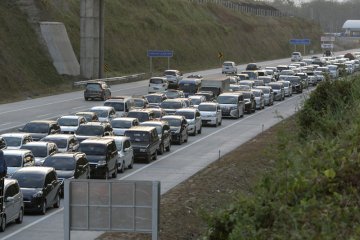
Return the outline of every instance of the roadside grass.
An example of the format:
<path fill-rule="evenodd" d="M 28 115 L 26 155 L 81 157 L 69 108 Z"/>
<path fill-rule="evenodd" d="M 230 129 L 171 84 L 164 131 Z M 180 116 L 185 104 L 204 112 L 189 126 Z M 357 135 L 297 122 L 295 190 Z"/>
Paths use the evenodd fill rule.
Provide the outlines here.
<path fill-rule="evenodd" d="M 306 37 L 312 40 L 313 46 L 317 46 L 321 33 L 320 28 L 312 23 L 296 18 L 260 17 L 240 13 L 212 4 L 198 4 L 180 0 L 150 0 L 144 1 L 136 0 L 130 1 L 118 0 L 116 1 L 105 1 L 105 63 L 109 66 L 110 71 L 125 75 L 130 73 L 149 72 L 149 60 L 146 55 L 148 49 L 174 50 L 174 57 L 170 59 L 170 67 L 184 71 L 190 71 L 218 67 L 225 60 L 233 60 L 239 63 L 243 63 L 285 57 L 294 49 L 288 43 L 289 39 Z M 0 41 L 0 77 L 4 87 L 0 88 L 1 102 L 18 99 L 32 98 L 44 94 L 51 94 L 55 92 L 72 91 L 71 82 L 77 79 L 57 75 L 45 49 L 39 42 L 36 34 L 29 24 L 25 15 L 18 8 L 16 2 L 9 0 L 0 1 L 0 32 L 2 37 Z M 45 1 L 34 1 L 40 10 L 40 21 L 59 21 L 64 23 L 75 52 L 79 59 L 80 43 L 79 29 L 80 19 L 80 0 Z M 153 58 L 154 72 L 161 72 L 167 68 L 167 58 Z M 224 53 L 224 59 L 217 59 L 218 52 Z M 315 51 L 320 49 L 314 47 Z"/>

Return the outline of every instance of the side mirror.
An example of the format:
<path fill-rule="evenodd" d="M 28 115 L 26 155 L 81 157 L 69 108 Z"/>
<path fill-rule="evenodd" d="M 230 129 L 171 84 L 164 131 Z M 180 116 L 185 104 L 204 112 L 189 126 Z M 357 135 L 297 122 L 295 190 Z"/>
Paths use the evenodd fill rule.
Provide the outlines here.
<path fill-rule="evenodd" d="M 5 202 L 14 202 L 15 198 L 14 200 L 14 197 L 9 197 L 11 196 L 7 197 L 6 196 Z"/>
<path fill-rule="evenodd" d="M 49 184 L 47 184 L 47 188 L 52 188 L 53 186 L 51 183 Z"/>
<path fill-rule="evenodd" d="M 50 134 L 55 134 L 56 132 L 56 130 L 52 129 L 50 132 Z"/>

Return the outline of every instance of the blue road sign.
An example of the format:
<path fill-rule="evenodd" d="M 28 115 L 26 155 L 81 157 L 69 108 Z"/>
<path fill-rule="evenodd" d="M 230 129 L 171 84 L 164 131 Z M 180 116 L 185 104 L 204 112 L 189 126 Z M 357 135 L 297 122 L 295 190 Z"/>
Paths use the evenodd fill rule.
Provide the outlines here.
<path fill-rule="evenodd" d="M 147 56 L 150 57 L 173 57 L 173 51 L 171 50 L 148 50 L 147 52 Z"/>
<path fill-rule="evenodd" d="M 295 45 L 310 45 L 311 42 L 310 39 L 292 39 L 288 42 L 290 42 L 290 44 Z"/>

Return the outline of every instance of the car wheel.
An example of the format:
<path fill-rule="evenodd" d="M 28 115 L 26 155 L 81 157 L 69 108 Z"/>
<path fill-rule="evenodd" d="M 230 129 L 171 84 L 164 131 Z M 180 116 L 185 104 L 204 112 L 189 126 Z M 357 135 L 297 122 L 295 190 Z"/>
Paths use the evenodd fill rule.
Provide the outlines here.
<path fill-rule="evenodd" d="M 125 169 L 125 161 L 123 161 L 120 169 L 119 170 L 120 173 L 124 173 Z"/>
<path fill-rule="evenodd" d="M 157 160 L 157 152 L 156 150 L 153 158 L 154 161 Z"/>
<path fill-rule="evenodd" d="M 85 97 L 85 101 L 89 101 L 89 98 Z"/>
<path fill-rule="evenodd" d="M 14 221 L 18 224 L 21 224 L 23 221 L 24 211 L 22 207 L 19 212 L 18 218 Z"/>
<path fill-rule="evenodd" d="M 188 133 L 185 140 L 184 138 L 184 142 L 187 143 L 188 141 L 188 135 L 189 137 Z"/>
<path fill-rule="evenodd" d="M 151 154 L 150 156 L 147 156 L 145 160 L 147 162 L 145 163 L 150 163 L 152 159 L 152 158 Z"/>
<path fill-rule="evenodd" d="M 166 146 L 166 151 L 169 152 L 171 148 L 171 142 L 169 140 L 169 143 L 167 147 Z"/>
<path fill-rule="evenodd" d="M 158 152 L 160 156 L 161 155 L 163 154 L 165 150 L 164 149 L 164 145 L 162 144 L 160 144 Z"/>
<path fill-rule="evenodd" d="M 59 208 L 60 206 L 60 196 L 61 195 L 57 194 L 57 198 L 56 201 L 53 206 L 55 208 Z"/>
<path fill-rule="evenodd" d="M 47 205 L 45 200 L 44 200 L 40 211 L 41 215 L 45 215 L 46 213 Z"/>
<path fill-rule="evenodd" d="M 0 232 L 4 232 L 6 227 L 6 217 L 4 213 L 3 216 L 1 220 L 0 231 Z"/>
<path fill-rule="evenodd" d="M 193 134 L 190 135 L 195 136 L 197 135 L 197 130 L 195 125 L 195 128 Z"/>
<path fill-rule="evenodd" d="M 104 176 L 105 181 L 106 180 L 110 179 L 109 172 L 107 169 Z"/>
<path fill-rule="evenodd" d="M 116 161 L 114 169 L 114 172 L 113 172 L 111 177 L 113 178 L 117 178 L 118 166 L 118 162 Z"/>
<path fill-rule="evenodd" d="M 178 144 L 181 145 L 183 143 L 182 134 L 179 139 L 179 140 Z"/>
<path fill-rule="evenodd" d="M 133 156 L 130 164 L 128 167 L 130 169 L 132 169 L 134 164 L 134 158 Z"/>

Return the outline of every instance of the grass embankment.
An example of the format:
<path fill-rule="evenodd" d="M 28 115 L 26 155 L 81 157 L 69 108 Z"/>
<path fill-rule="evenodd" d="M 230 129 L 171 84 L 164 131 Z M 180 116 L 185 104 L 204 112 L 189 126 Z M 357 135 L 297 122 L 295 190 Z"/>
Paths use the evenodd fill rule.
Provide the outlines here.
<path fill-rule="evenodd" d="M 105 2 L 105 61 L 111 71 L 108 75 L 122 75 L 149 71 L 149 60 L 146 55 L 147 49 L 167 49 L 174 50 L 174 56 L 171 60 L 171 68 L 175 68 L 185 71 L 196 70 L 219 66 L 218 51 L 223 52 L 225 59 L 243 63 L 283 57 L 288 57 L 293 48 L 287 42 L 292 38 L 310 38 L 313 44 L 311 48 L 318 49 L 321 31 L 318 26 L 297 18 L 282 18 L 260 17 L 235 12 L 217 5 L 197 4 L 182 0 L 154 0 L 140 1 L 110 0 Z M 69 83 L 69 79 L 57 75 L 46 52 L 39 43 L 35 32 L 28 23 L 25 16 L 16 6 L 16 1 L 4 0 L 0 2 L 0 27 L 1 31 L 0 48 L 0 78 L 2 82 L 0 92 L 3 101 L 8 98 L 19 99 L 25 96 L 33 97 L 41 93 L 52 93 L 59 90 L 62 84 Z M 80 49 L 79 24 L 80 0 L 65 0 L 59 1 L 43 0 L 35 2 L 40 14 L 39 19 L 43 21 L 57 21 L 64 22 L 77 57 Z M 167 67 L 167 59 L 158 58 L 153 60 L 154 70 L 161 72 Z"/>
<path fill-rule="evenodd" d="M 281 133 L 276 148 L 275 147 L 277 167 L 263 178 L 259 185 L 251 196 L 240 195 L 232 207 L 213 216 L 209 221 L 210 227 L 208 237 L 215 240 L 228 239 L 360 239 L 360 217 L 359 213 L 360 201 L 360 107 L 360 77 L 347 79 L 343 81 L 325 82 L 316 89 L 305 103 L 303 108 L 297 115 L 297 125 L 293 130 L 293 134 Z"/>

